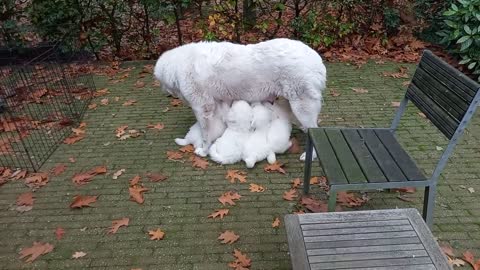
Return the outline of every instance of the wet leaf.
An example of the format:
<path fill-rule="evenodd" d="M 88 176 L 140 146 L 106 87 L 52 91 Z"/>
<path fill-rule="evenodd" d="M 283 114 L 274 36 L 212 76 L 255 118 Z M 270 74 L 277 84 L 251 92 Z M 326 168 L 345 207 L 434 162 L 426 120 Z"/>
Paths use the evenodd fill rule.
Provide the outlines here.
<path fill-rule="evenodd" d="M 91 204 L 97 201 L 98 196 L 86 196 L 78 195 L 76 196 L 75 196 L 73 201 L 70 205 L 70 208 L 76 208 L 89 207 L 93 207 L 89 204 Z"/>
<path fill-rule="evenodd" d="M 341 191 L 337 193 L 337 202 L 339 202 L 341 206 L 352 207 L 357 207 L 361 206 L 367 202 L 368 202 L 368 197 L 364 196 L 360 198 L 361 197 L 357 197 L 354 193 L 349 193 Z"/>
<path fill-rule="evenodd" d="M 119 127 L 115 130 L 116 136 L 118 138 L 119 138 L 123 135 L 126 134 L 126 130 L 128 127 L 128 125 L 123 125 Z"/>
<path fill-rule="evenodd" d="M 142 178 L 138 175 L 136 175 L 136 176 L 131 179 L 130 178 L 129 185 L 132 186 L 138 185 L 141 179 Z"/>
<path fill-rule="evenodd" d="M 88 104 L 88 109 L 95 110 L 97 108 L 97 104 L 93 103 L 89 105 Z"/>
<path fill-rule="evenodd" d="M 109 104 L 109 99 L 107 98 L 105 98 L 100 101 L 101 105 L 105 106 Z"/>
<path fill-rule="evenodd" d="M 327 204 L 325 202 L 308 197 L 302 197 L 300 201 L 300 202 L 305 208 L 314 213 L 325 212 L 327 212 L 328 208 Z"/>

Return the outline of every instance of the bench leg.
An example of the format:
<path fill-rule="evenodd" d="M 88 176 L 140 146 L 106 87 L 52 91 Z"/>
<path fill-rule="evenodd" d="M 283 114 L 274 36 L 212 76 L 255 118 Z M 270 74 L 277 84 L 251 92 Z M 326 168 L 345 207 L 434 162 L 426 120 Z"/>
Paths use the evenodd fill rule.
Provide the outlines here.
<path fill-rule="evenodd" d="M 433 224 L 433 213 L 435 204 L 436 186 L 437 185 L 432 185 L 434 186 L 426 186 L 425 189 L 424 198 L 423 213 L 423 217 L 428 227 L 431 229 Z"/>
<path fill-rule="evenodd" d="M 312 157 L 313 150 L 313 146 L 310 137 L 307 132 L 306 137 L 307 137 L 306 148 L 306 156 L 304 170 L 304 193 L 305 195 L 309 193 L 309 189 L 311 173 Z"/>
<path fill-rule="evenodd" d="M 338 192 L 334 191 L 330 190 L 329 192 L 328 207 L 328 212 L 335 212 L 336 205 L 337 193 Z"/>

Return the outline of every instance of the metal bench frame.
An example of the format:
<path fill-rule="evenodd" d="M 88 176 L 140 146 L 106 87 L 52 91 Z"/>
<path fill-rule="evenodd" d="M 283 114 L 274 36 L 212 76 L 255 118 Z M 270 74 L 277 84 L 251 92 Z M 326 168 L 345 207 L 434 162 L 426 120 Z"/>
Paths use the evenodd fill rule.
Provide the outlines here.
<path fill-rule="evenodd" d="M 423 217 L 430 228 L 433 222 L 433 211 L 435 202 L 436 186 L 440 175 L 443 170 L 459 139 L 464 132 L 465 128 L 470 121 L 480 101 L 480 85 L 427 50 L 425 50 L 405 95 L 397 111 L 390 128 L 368 129 L 369 130 L 387 130 L 394 134 L 409 101 L 415 104 L 418 109 L 423 112 L 430 121 L 450 140 L 431 176 L 422 181 L 404 181 L 373 183 L 372 182 L 360 183 L 333 184 L 329 182 L 329 192 L 328 211 L 335 211 L 337 191 L 389 189 L 407 187 L 425 187 L 423 211 Z M 317 154 L 322 150 L 317 148 L 316 138 L 311 134 L 319 130 L 347 130 L 347 128 L 331 127 L 309 129 L 307 133 L 307 140 L 304 176 L 304 193 L 308 195 L 311 173 L 312 155 L 314 147 Z M 366 129 L 353 129 L 361 131 Z"/>

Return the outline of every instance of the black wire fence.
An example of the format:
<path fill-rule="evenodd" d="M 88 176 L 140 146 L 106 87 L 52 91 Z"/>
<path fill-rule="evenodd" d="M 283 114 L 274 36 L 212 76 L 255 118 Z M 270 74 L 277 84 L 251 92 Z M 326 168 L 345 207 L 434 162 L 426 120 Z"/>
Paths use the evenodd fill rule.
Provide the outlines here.
<path fill-rule="evenodd" d="M 84 53 L 63 52 L 58 45 L 47 44 L 33 48 L 23 49 L 0 49 L 0 167 L 18 168 L 37 171 L 55 150 L 80 122 L 95 90 L 93 79 L 88 67 L 91 66 L 90 57 Z"/>

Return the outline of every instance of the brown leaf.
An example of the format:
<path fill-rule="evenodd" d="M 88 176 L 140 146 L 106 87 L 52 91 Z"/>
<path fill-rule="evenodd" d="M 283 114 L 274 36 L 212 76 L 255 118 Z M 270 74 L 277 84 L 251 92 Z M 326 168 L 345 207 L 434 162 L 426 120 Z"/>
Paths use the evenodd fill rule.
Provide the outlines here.
<path fill-rule="evenodd" d="M 283 196 L 283 200 L 284 199 L 288 201 L 292 201 L 296 198 L 298 197 L 296 189 L 291 189 L 288 191 L 284 192 Z"/>
<path fill-rule="evenodd" d="M 450 257 L 455 257 L 453 250 L 453 248 L 448 244 L 443 244 L 441 245 L 440 246 L 440 247 L 444 254 Z"/>
<path fill-rule="evenodd" d="M 109 104 L 109 99 L 107 98 L 105 98 L 100 101 L 101 105 L 104 105 L 105 106 Z"/>
<path fill-rule="evenodd" d="M 330 95 L 334 97 L 337 97 L 341 95 L 341 94 L 334 89 L 330 90 Z"/>
<path fill-rule="evenodd" d="M 286 166 L 285 165 L 285 164 L 280 163 L 277 161 L 273 164 L 269 164 L 264 167 L 264 171 L 268 172 L 272 172 L 276 171 L 282 174 L 286 174 L 286 172 L 282 167 Z"/>
<path fill-rule="evenodd" d="M 162 240 L 164 237 L 165 233 L 158 228 L 157 230 L 149 230 L 148 232 L 150 236 L 150 240 Z"/>
<path fill-rule="evenodd" d="M 85 185 L 86 184 L 91 181 L 93 177 L 100 174 L 104 174 L 108 171 L 107 170 L 106 166 L 97 166 L 88 171 L 81 173 L 75 174 L 72 178 L 72 182 L 77 186 Z"/>
<path fill-rule="evenodd" d="M 363 88 L 351 88 L 355 93 L 359 93 L 361 94 L 368 93 L 368 90 L 367 90 Z"/>
<path fill-rule="evenodd" d="M 37 189 L 47 184 L 49 180 L 48 174 L 43 172 L 38 172 L 40 173 L 34 173 L 25 178 L 25 183 L 28 187 L 32 188 Z"/>
<path fill-rule="evenodd" d="M 369 198 L 365 197 L 361 197 L 363 198 L 356 197 L 354 193 L 349 193 L 341 191 L 337 193 L 337 202 L 341 203 L 340 204 L 340 205 L 348 207 L 357 207 L 361 206 L 367 202 Z"/>
<path fill-rule="evenodd" d="M 220 240 L 222 240 L 221 243 L 226 244 L 231 244 L 235 242 L 239 239 L 240 236 L 235 234 L 233 231 L 226 230 L 225 232 L 221 233 L 219 237 L 217 238 Z"/>
<path fill-rule="evenodd" d="M 115 234 L 118 230 L 120 227 L 124 226 L 128 226 L 129 222 L 129 218 L 123 218 L 121 219 L 112 221 L 112 226 L 108 228 L 107 234 Z"/>
<path fill-rule="evenodd" d="M 224 205 L 228 204 L 231 205 L 235 205 L 234 199 L 235 200 L 237 200 L 241 198 L 241 194 L 240 196 L 237 192 L 230 191 L 221 195 L 218 200 Z"/>
<path fill-rule="evenodd" d="M 226 175 L 225 177 L 228 181 L 229 179 L 231 183 L 235 183 L 235 180 L 237 180 L 241 183 L 246 183 L 247 181 L 246 177 L 246 172 L 237 170 L 228 170 Z"/>
<path fill-rule="evenodd" d="M 138 184 L 139 184 L 139 183 L 141 179 L 142 178 L 138 175 L 136 175 L 136 176 L 131 179 L 130 178 L 129 184 L 130 186 L 134 186 Z"/>
<path fill-rule="evenodd" d="M 97 104 L 93 103 L 89 105 L 88 104 L 88 109 L 95 110 L 97 108 Z"/>
<path fill-rule="evenodd" d="M 128 125 L 123 125 L 119 127 L 116 127 L 118 128 L 114 131 L 116 132 L 116 137 L 119 138 L 126 133 L 126 129 L 128 128 Z"/>
<path fill-rule="evenodd" d="M 463 259 L 471 265 L 474 269 L 474 270 L 478 270 L 478 268 L 475 268 L 475 261 L 474 256 L 471 251 L 468 250 L 463 253 Z"/>
<path fill-rule="evenodd" d="M 449 264 L 454 266 L 457 267 L 463 266 L 465 265 L 465 261 L 462 260 L 457 258 L 451 259 L 453 258 L 447 257 L 448 262 Z"/>
<path fill-rule="evenodd" d="M 122 106 L 130 106 L 136 103 L 137 101 L 134 99 L 130 99 L 128 100 L 122 104 L 124 105 Z"/>
<path fill-rule="evenodd" d="M 229 209 L 221 209 L 217 210 L 209 215 L 208 214 L 208 218 L 215 218 L 220 217 L 220 219 L 224 219 L 222 218 L 229 213 Z"/>
<path fill-rule="evenodd" d="M 53 168 L 51 169 L 50 173 L 54 176 L 58 176 L 63 173 L 66 169 L 66 165 L 64 164 L 58 164 Z"/>
<path fill-rule="evenodd" d="M 194 148 L 192 144 L 190 144 L 185 146 L 184 146 L 179 149 L 180 152 L 185 153 L 193 153 L 195 149 Z"/>
<path fill-rule="evenodd" d="M 77 251 L 72 255 L 72 259 L 78 259 L 87 255 L 88 254 L 82 251 Z"/>
<path fill-rule="evenodd" d="M 182 159 L 183 157 L 182 153 L 181 152 L 173 151 L 167 151 L 167 158 L 170 160 L 174 161 L 178 161 Z"/>
<path fill-rule="evenodd" d="M 272 224 L 272 228 L 278 228 L 280 224 L 280 219 L 277 217 L 276 217 L 273 222 Z"/>
<path fill-rule="evenodd" d="M 265 190 L 265 188 L 259 185 L 251 183 L 249 188 L 251 192 L 264 192 Z"/>
<path fill-rule="evenodd" d="M 73 128 L 71 129 L 75 136 L 80 136 L 85 134 L 85 130 L 80 128 Z"/>
<path fill-rule="evenodd" d="M 110 93 L 108 89 L 107 88 L 103 88 L 103 89 L 98 90 L 94 93 L 94 97 L 98 97 L 103 96 L 109 93 Z"/>
<path fill-rule="evenodd" d="M 248 269 L 251 265 L 251 259 L 248 258 L 245 254 L 241 253 L 241 251 L 237 249 L 234 249 L 234 251 L 233 255 L 235 258 L 235 260 L 233 262 L 229 263 L 229 267 L 233 268 L 236 270 L 243 270 Z"/>
<path fill-rule="evenodd" d="M 24 179 L 25 178 L 27 174 L 27 170 L 19 170 L 17 171 L 11 175 L 11 178 L 15 180 L 16 180 Z"/>
<path fill-rule="evenodd" d="M 143 88 L 145 86 L 145 82 L 138 80 L 137 80 L 135 84 L 135 87 L 138 88 Z"/>
<path fill-rule="evenodd" d="M 20 251 L 20 259 L 26 258 L 27 256 L 26 262 L 28 263 L 32 262 L 40 256 L 51 252 L 54 248 L 54 246 L 48 243 L 36 242 L 34 242 L 32 247 L 24 248 Z"/>
<path fill-rule="evenodd" d="M 165 127 L 164 124 L 160 123 L 158 123 L 154 125 L 152 124 L 147 125 L 147 128 L 159 130 L 165 129 L 163 128 Z"/>
<path fill-rule="evenodd" d="M 414 193 L 416 192 L 416 188 L 414 187 L 404 187 L 406 188 L 401 188 L 391 189 L 394 191 L 399 192 L 410 193 Z"/>
<path fill-rule="evenodd" d="M 61 240 L 63 237 L 65 233 L 65 230 L 63 228 L 59 227 L 57 227 L 54 233 L 56 237 L 57 240 Z"/>
<path fill-rule="evenodd" d="M 165 180 L 169 177 L 163 175 L 159 173 L 148 173 L 147 176 L 150 180 L 152 182 L 160 182 Z"/>
<path fill-rule="evenodd" d="M 144 192 L 148 191 L 148 189 L 143 187 L 139 185 L 135 185 L 137 186 L 129 187 L 129 189 L 130 199 L 140 204 L 143 204 L 144 200 L 143 193 Z"/>
<path fill-rule="evenodd" d="M 22 194 L 17 197 L 16 204 L 18 206 L 32 206 L 35 200 L 32 192 L 28 192 Z"/>
<path fill-rule="evenodd" d="M 77 160 L 73 157 L 70 157 L 69 160 L 71 163 L 75 163 L 76 161 Z"/>
<path fill-rule="evenodd" d="M 400 102 L 391 102 L 391 106 L 397 108 L 400 106 Z"/>
<path fill-rule="evenodd" d="M 199 168 L 204 170 L 208 168 L 209 163 L 208 161 L 202 158 L 195 155 L 191 157 L 190 158 L 191 163 L 192 161 L 192 166 L 195 168 Z"/>
<path fill-rule="evenodd" d="M 121 169 L 117 171 L 112 175 L 112 179 L 116 180 L 119 177 L 126 171 L 125 169 Z"/>
<path fill-rule="evenodd" d="M 295 137 L 294 137 L 290 139 L 291 145 L 289 149 L 288 150 L 289 153 L 293 154 L 297 154 L 301 152 L 302 150 L 298 141 Z"/>
<path fill-rule="evenodd" d="M 408 197 L 404 195 L 398 195 L 397 198 L 403 201 L 408 202 L 412 202 L 415 200 L 412 198 Z"/>
<path fill-rule="evenodd" d="M 316 213 L 323 212 L 327 212 L 328 208 L 327 204 L 321 201 L 308 197 L 302 197 L 301 201 L 300 202 L 305 208 L 312 212 Z"/>
<path fill-rule="evenodd" d="M 79 141 L 84 139 L 85 137 L 85 135 L 73 135 L 69 137 L 68 137 L 63 140 L 63 143 L 71 145 Z"/>
<path fill-rule="evenodd" d="M 296 178 L 291 182 L 292 186 L 292 189 L 296 189 L 296 188 L 300 187 L 301 183 L 302 182 L 300 178 Z"/>
<path fill-rule="evenodd" d="M 179 99 L 176 98 L 172 99 L 170 103 L 172 105 L 170 106 L 177 107 L 182 105 L 182 101 Z"/>
<path fill-rule="evenodd" d="M 73 202 L 70 204 L 70 208 L 76 208 L 89 207 L 93 207 L 89 204 L 96 202 L 98 197 L 99 196 L 88 196 L 76 195 L 74 198 Z"/>

